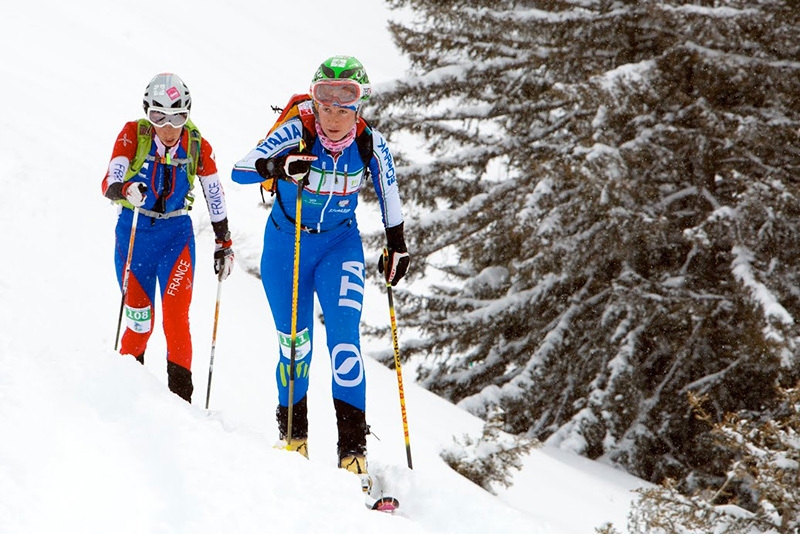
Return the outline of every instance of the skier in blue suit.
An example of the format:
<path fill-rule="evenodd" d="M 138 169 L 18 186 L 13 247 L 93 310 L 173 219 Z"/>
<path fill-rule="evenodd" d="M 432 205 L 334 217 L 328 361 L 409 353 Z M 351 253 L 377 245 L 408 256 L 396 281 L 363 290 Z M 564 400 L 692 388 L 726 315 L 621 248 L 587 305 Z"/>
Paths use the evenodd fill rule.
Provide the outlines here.
<path fill-rule="evenodd" d="M 359 332 L 365 285 L 364 252 L 356 218 L 357 196 L 369 176 L 378 197 L 387 238 L 388 262 L 378 264 L 387 281 L 395 286 L 408 270 L 409 258 L 404 239 L 402 210 L 393 158 L 384 138 L 361 118 L 361 109 L 371 90 L 366 71 L 356 58 L 336 55 L 322 63 L 312 79 L 310 98 L 299 104 L 293 116 L 282 116 L 264 140 L 234 166 L 231 179 L 241 184 L 270 182 L 276 194 L 265 231 L 261 267 L 261 278 L 280 339 L 280 356 L 276 371 L 279 394 L 277 414 L 280 435 L 289 447 L 307 456 L 307 406 L 308 374 L 312 356 L 314 295 L 315 291 L 323 313 L 332 368 L 332 394 L 337 418 L 339 466 L 360 475 L 363 489 L 368 492 L 371 483 L 366 464 L 366 384 Z M 295 217 L 299 180 L 303 180 L 298 294 L 296 326 L 295 377 L 292 414 L 292 436 L 287 436 L 288 394 L 296 222 Z"/>

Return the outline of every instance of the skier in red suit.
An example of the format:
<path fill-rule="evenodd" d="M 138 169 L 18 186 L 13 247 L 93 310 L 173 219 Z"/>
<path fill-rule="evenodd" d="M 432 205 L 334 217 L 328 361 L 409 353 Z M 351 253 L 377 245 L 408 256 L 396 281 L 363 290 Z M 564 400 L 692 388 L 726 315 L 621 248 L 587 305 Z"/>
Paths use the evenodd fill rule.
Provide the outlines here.
<path fill-rule="evenodd" d="M 169 389 L 190 403 L 193 390 L 191 367 L 192 347 L 189 319 L 195 264 L 195 237 L 191 218 L 188 213 L 193 201 L 193 187 L 199 182 L 205 198 L 215 236 L 214 268 L 221 282 L 231 273 L 234 258 L 224 195 L 211 146 L 189 119 L 191 98 L 188 88 L 176 74 L 165 73 L 154 76 L 145 90 L 143 106 L 147 118 L 126 123 L 116 140 L 107 172 L 102 182 L 103 195 L 120 205 L 116 229 L 115 261 L 117 278 L 122 288 L 135 212 L 138 212 L 127 289 L 124 299 L 125 330 L 121 342 L 120 354 L 135 356 L 142 364 L 155 319 L 154 302 L 157 281 L 159 286 L 167 348 L 167 372 Z"/>

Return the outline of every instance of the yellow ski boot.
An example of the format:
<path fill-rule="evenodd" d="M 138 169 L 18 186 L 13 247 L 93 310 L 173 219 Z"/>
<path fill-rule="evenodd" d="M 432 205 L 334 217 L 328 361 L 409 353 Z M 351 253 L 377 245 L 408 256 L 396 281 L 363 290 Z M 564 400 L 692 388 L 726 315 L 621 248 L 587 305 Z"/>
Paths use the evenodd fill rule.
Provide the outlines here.
<path fill-rule="evenodd" d="M 361 481 L 362 490 L 366 495 L 371 491 L 372 485 L 372 480 L 367 471 L 366 456 L 356 455 L 351 456 L 346 456 L 340 459 L 339 467 L 358 475 Z"/>

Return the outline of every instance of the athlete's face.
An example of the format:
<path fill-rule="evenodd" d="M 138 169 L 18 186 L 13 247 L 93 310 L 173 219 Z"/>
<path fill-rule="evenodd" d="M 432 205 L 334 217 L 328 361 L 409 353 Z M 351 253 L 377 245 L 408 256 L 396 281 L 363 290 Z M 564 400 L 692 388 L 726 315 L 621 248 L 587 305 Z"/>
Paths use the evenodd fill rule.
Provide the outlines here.
<path fill-rule="evenodd" d="M 183 127 L 175 127 L 170 124 L 167 124 L 163 126 L 155 128 L 156 134 L 164 145 L 168 147 L 174 146 L 180 138 Z"/>
<path fill-rule="evenodd" d="M 356 123 L 357 118 L 356 111 L 340 107 L 327 105 L 318 105 L 317 108 L 319 123 L 323 131 L 328 138 L 333 141 L 339 141 L 349 133 Z"/>

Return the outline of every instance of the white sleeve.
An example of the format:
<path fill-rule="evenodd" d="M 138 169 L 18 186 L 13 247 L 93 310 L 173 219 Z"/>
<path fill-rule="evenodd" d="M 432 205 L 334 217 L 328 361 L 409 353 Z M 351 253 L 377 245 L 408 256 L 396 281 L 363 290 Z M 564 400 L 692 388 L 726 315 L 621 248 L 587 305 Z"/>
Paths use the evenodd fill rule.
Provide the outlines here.
<path fill-rule="evenodd" d="M 110 161 L 106 177 L 106 187 L 114 183 L 119 183 L 123 182 L 130 165 L 130 162 L 126 156 L 116 156 Z"/>
<path fill-rule="evenodd" d="M 259 159 L 272 157 L 290 148 L 297 146 L 301 142 L 303 129 L 302 122 L 299 118 L 295 118 L 281 125 L 278 129 L 263 140 L 243 158 L 236 162 L 232 171 L 232 179 L 235 182 L 244 184 L 261 182 L 265 179 L 256 173 L 255 162 Z"/>
<path fill-rule="evenodd" d="M 207 176 L 197 176 L 201 184 L 208 209 L 211 222 L 218 222 L 227 218 L 227 212 L 224 191 L 217 172 Z"/>
<path fill-rule="evenodd" d="M 373 184 L 378 195 L 384 226 L 388 228 L 396 226 L 403 222 L 402 207 L 393 157 L 384 137 L 380 133 L 373 129 L 373 157 L 370 163 Z"/>

